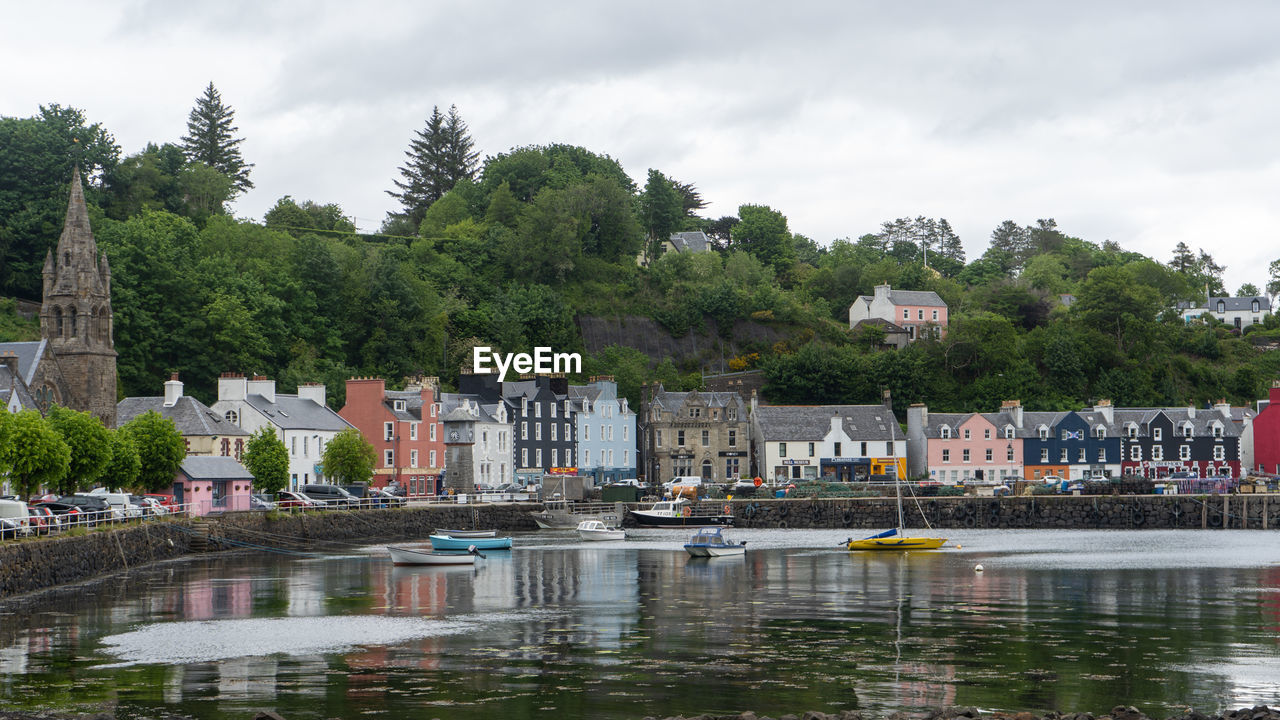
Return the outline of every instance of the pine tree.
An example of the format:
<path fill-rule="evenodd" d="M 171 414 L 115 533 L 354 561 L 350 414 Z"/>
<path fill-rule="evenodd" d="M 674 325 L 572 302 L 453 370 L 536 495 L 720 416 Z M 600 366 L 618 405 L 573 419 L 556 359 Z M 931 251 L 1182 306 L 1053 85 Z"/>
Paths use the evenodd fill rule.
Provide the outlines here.
<path fill-rule="evenodd" d="M 244 162 L 239 147 L 243 139 L 232 136 L 239 129 L 234 124 L 234 110 L 222 102 L 220 95 L 211 82 L 190 113 L 188 121 L 188 135 L 182 138 L 182 146 L 188 161 L 205 163 L 230 179 L 235 193 L 238 194 L 254 187 L 249 178 L 249 172 L 253 165 Z"/>
<path fill-rule="evenodd" d="M 427 209 L 463 179 L 472 180 L 476 174 L 478 154 L 475 150 L 466 124 L 457 112 L 456 106 L 452 106 L 447 116 L 443 115 L 436 105 L 423 130 L 417 132 L 405 154 L 409 161 L 399 169 L 404 181 L 392 180 L 400 192 L 386 191 L 402 203 L 404 217 L 408 217 L 415 227 L 420 223 Z"/>

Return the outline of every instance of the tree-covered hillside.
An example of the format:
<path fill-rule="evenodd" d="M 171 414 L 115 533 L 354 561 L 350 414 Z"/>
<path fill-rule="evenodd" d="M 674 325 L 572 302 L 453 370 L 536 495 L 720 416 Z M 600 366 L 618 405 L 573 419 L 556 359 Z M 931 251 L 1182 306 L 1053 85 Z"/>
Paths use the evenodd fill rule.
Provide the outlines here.
<path fill-rule="evenodd" d="M 1221 293 L 1221 269 L 1208 254 L 1179 245 L 1165 262 L 1073 236 L 1050 220 L 999 223 L 981 257 L 969 259 L 946 219 L 894 218 L 858 237 L 821 244 L 791 231 L 784 212 L 743 199 L 735 217 L 702 217 L 704 204 L 694 184 L 651 169 L 640 185 L 608 154 L 568 145 L 530 145 L 480 157 L 457 110 L 435 112 L 408 146 L 406 163 L 388 168 L 387 191 L 404 204 L 376 234 L 359 234 L 335 200 L 282 197 L 260 222 L 230 216 L 227 203 L 248 183 L 249 164 L 237 154 L 225 169 L 208 152 L 160 141 L 123 158 L 110 133 L 75 109 L 50 106 L 31 118 L 0 118 L 0 296 L 39 299 L 41 263 L 60 232 L 72 165 L 84 167 L 95 235 L 111 263 L 120 388 L 124 395 L 158 395 L 169 372 L 178 371 L 192 394 L 209 401 L 220 372 L 235 371 L 273 376 L 286 392 L 302 381 L 324 381 L 339 405 L 345 378 L 381 374 L 394 384 L 410 374 L 438 375 L 451 386 L 476 344 L 520 352 L 538 345 L 586 353 L 584 374 L 614 374 L 634 403 L 642 382 L 660 378 L 669 387 L 698 387 L 702 369 L 729 352 L 732 369 L 760 368 L 768 377 L 767 398 L 778 403 L 877 402 L 880 387 L 890 387 L 899 406 L 920 400 L 939 410 L 990 410 L 1015 397 L 1034 408 L 1069 408 L 1102 397 L 1124 406 L 1200 403 L 1223 397 L 1239 403 L 1255 400 L 1280 372 L 1280 353 L 1264 350 L 1280 340 L 1275 319 L 1243 334 L 1213 324 L 1184 325 L 1172 308 L 1178 301 L 1203 300 L 1205 288 Z M 848 305 L 883 282 L 901 290 L 935 290 L 950 306 L 951 322 L 945 338 L 884 350 L 882 334 L 848 330 Z M 605 316 L 647 317 L 674 338 L 701 332 L 703 354 L 654 359 L 630 347 L 584 347 L 579 319 Z M 711 253 L 660 253 L 663 239 L 685 230 L 702 230 L 713 240 Z M 31 326 L 0 317 L 0 340 L 29 336 Z M 220 125 L 232 129 L 233 111 L 218 96 Z M 1280 262 L 1273 264 L 1268 292 L 1280 292 Z"/>

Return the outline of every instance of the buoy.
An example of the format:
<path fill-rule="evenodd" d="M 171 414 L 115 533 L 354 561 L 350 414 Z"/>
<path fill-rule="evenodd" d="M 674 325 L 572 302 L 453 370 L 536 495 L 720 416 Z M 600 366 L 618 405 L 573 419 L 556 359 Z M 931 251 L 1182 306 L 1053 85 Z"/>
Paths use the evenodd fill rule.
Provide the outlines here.
<path fill-rule="evenodd" d="M 981 573 L 985 570 L 981 564 L 976 564 L 973 571 Z"/>
<path fill-rule="evenodd" d="M 956 547 L 956 549 L 962 549 L 963 546 L 961 544 L 957 544 Z"/>

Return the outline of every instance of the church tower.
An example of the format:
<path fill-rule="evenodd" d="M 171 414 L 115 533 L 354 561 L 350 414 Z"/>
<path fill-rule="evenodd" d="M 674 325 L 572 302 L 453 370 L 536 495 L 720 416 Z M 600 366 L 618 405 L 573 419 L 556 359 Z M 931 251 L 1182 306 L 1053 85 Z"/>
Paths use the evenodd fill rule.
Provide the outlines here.
<path fill-rule="evenodd" d="M 108 428 L 114 428 L 117 402 L 116 361 L 112 332 L 113 315 L 110 297 L 110 272 L 106 255 L 99 255 L 90 225 L 78 168 L 73 173 L 70 196 L 64 227 L 55 252 L 47 254 L 43 270 L 43 302 L 41 312 L 41 335 L 48 341 L 69 390 L 68 397 L 61 398 L 65 406 L 90 413 L 101 419 Z"/>

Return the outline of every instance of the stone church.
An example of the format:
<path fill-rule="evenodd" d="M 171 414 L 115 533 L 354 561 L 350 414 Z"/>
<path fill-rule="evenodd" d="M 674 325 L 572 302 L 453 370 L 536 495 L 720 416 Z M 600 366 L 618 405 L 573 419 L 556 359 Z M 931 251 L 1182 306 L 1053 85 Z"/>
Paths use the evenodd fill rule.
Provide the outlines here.
<path fill-rule="evenodd" d="M 53 404 L 92 413 L 109 428 L 115 427 L 117 396 L 116 358 L 112 330 L 113 315 L 110 297 L 110 271 L 106 256 L 99 253 L 90 226 L 79 171 L 73 171 L 70 196 L 64 227 L 55 251 L 48 252 L 43 269 L 43 295 L 40 315 L 41 341 L 0 343 L 0 396 L 9 396 L 9 410 L 26 405 L 20 398 L 27 398 L 44 414 Z"/>

